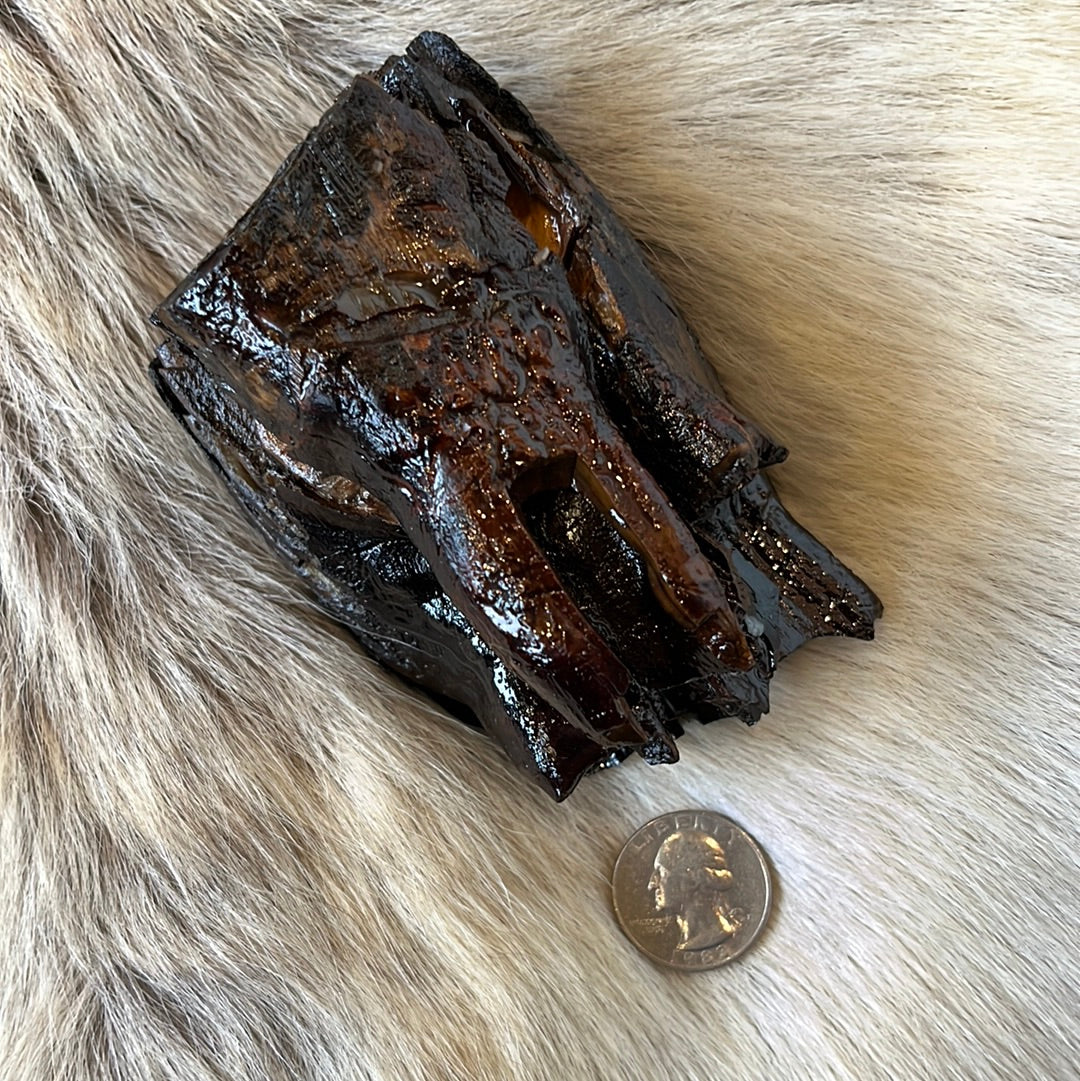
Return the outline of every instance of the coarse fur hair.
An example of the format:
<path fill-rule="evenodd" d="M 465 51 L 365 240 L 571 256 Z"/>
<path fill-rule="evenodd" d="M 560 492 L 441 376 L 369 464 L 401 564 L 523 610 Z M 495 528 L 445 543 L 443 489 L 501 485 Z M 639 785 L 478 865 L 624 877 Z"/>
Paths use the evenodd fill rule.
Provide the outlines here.
<path fill-rule="evenodd" d="M 619 0 L 611 4 L 349 0 L 0 0 L 0 948 L 0 1076 L 6 1081 L 341 1079 L 1064 1079 L 1077 1076 L 1077 655 L 1080 332 L 1080 25 L 1066 0 L 943 4 L 922 0 Z M 604 191 L 647 249 L 738 406 L 791 448 L 790 462 L 772 471 L 788 508 L 882 595 L 886 612 L 875 643 L 823 639 L 781 665 L 763 723 L 691 726 L 673 768 L 633 761 L 586 781 L 560 806 L 516 774 L 493 744 L 373 665 L 265 548 L 145 377 L 154 341 L 145 313 L 222 235 L 344 83 L 430 28 L 447 32 L 523 100 Z M 711 974 L 659 970 L 622 938 L 612 918 L 609 875 L 621 842 L 648 817 L 687 805 L 719 809 L 748 827 L 771 857 L 779 896 L 767 933 L 742 960 Z"/>

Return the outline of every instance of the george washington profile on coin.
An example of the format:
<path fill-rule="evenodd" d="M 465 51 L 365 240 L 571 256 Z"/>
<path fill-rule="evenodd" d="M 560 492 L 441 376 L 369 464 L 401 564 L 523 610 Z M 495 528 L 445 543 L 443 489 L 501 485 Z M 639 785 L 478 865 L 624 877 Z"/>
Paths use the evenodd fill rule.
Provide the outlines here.
<path fill-rule="evenodd" d="M 743 954 L 760 935 L 769 914 L 772 892 L 771 879 L 764 853 L 748 833 L 726 816 L 704 809 L 669 812 L 647 822 L 628 839 L 613 866 L 611 900 L 620 926 L 633 943 L 656 962 L 686 971 L 700 971 L 715 968 Z"/>
<path fill-rule="evenodd" d="M 653 872 L 649 882 L 657 912 L 673 914 L 680 931 L 680 940 L 675 948 L 679 950 L 701 950 L 710 949 L 730 939 L 741 926 L 741 914 L 731 908 L 725 896 L 735 880 L 728 867 L 724 850 L 715 837 L 699 830 L 680 830 L 670 834 L 662 841 L 653 862 Z"/>

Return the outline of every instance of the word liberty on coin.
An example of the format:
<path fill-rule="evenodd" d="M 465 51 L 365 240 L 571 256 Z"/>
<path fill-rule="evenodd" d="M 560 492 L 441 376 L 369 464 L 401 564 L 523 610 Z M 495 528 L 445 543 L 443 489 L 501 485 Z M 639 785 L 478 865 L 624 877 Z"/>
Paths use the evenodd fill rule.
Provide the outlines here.
<path fill-rule="evenodd" d="M 628 840 L 616 862 L 613 877 L 613 905 L 620 925 L 635 946 L 658 963 L 686 970 L 707 970 L 735 959 L 753 944 L 763 929 L 770 910 L 772 891 L 769 868 L 762 850 L 746 832 L 725 816 L 702 809 L 668 813 L 646 823 Z"/>

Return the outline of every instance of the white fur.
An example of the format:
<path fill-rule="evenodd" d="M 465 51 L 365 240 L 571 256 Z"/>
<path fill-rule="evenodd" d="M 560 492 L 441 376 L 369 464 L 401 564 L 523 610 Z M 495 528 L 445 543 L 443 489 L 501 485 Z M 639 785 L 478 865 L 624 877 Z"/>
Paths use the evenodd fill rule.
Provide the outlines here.
<path fill-rule="evenodd" d="M 8 1080 L 348 1078 L 1063 1079 L 1077 1076 L 1077 561 L 1080 26 L 1066 1 L 696 2 L 547 3 L 165 0 L 23 0 L 0 20 L 0 726 L 0 1076 Z M 519 96 L 582 163 L 644 241 L 739 405 L 792 449 L 776 478 L 789 508 L 881 593 L 886 609 L 877 642 L 819 641 L 780 667 L 770 715 L 753 731 L 728 721 L 689 731 L 677 767 L 627 763 L 556 806 L 513 772 L 495 748 L 380 672 L 310 602 L 262 546 L 144 377 L 153 342 L 143 314 L 231 223 L 352 72 L 373 66 L 425 27 L 446 30 Z M 611 915 L 608 876 L 620 843 L 648 816 L 685 805 L 717 808 L 745 824 L 771 854 L 780 894 L 769 932 L 742 961 L 710 975 L 685 976 L 655 969 L 619 935 Z"/>

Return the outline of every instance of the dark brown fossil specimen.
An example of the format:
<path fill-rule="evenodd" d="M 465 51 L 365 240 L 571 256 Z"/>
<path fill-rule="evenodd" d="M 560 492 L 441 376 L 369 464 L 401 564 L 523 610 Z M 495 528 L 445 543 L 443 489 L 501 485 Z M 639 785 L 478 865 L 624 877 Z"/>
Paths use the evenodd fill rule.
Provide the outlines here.
<path fill-rule="evenodd" d="M 637 751 L 653 762 L 674 760 L 679 715 L 759 717 L 767 706 L 767 683 L 778 661 L 813 635 L 869 636 L 879 607 L 873 593 L 786 515 L 760 471 L 785 453 L 728 405 L 696 342 L 607 203 L 519 102 L 444 36 L 428 33 L 344 92 L 223 242 L 159 307 L 152 318 L 168 335 L 151 368 L 160 389 L 278 551 L 304 576 L 321 602 L 383 663 L 471 713 L 558 799 L 568 794 L 583 773 Z"/>

